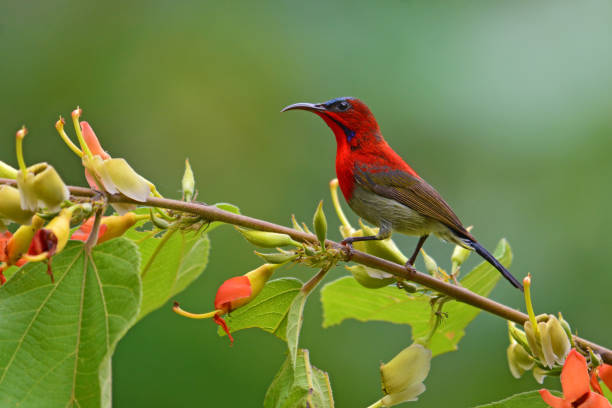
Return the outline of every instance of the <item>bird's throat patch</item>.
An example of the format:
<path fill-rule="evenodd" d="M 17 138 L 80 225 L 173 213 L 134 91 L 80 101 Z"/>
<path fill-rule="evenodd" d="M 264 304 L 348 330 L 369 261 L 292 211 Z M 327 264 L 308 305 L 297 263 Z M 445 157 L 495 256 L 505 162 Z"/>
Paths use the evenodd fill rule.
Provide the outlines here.
<path fill-rule="evenodd" d="M 349 144 L 355 136 L 355 131 L 352 130 L 347 127 L 342 123 L 334 118 L 334 117 L 328 114 L 326 114 L 326 116 L 340 127 L 343 131 L 345 135 L 346 139 Z"/>

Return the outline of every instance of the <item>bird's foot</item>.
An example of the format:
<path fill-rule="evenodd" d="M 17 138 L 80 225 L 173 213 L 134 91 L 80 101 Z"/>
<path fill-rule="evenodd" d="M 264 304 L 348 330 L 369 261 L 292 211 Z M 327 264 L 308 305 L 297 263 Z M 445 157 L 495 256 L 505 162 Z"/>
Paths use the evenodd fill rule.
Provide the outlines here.
<path fill-rule="evenodd" d="M 349 261 L 352 259 L 354 251 L 353 250 L 353 241 L 349 238 L 347 238 L 340 242 L 340 243 L 345 249 L 345 261 Z"/>

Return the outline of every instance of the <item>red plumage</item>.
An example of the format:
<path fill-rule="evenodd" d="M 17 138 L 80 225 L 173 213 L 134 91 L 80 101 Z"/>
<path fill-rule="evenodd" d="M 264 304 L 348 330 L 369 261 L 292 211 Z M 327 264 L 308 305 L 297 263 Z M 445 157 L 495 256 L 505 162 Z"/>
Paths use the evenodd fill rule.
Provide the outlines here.
<path fill-rule="evenodd" d="M 320 116 L 333 131 L 337 143 L 336 172 L 340 187 L 350 207 L 361 217 L 379 227 L 378 236 L 360 237 L 349 237 L 342 242 L 350 246 L 352 242 L 366 240 L 384 239 L 390 237 L 393 230 L 407 234 L 421 237 L 413 254 L 408 263 L 413 264 L 420 248 L 430 233 L 443 239 L 475 251 L 496 268 L 516 287 L 522 289 L 522 285 L 466 230 L 459 219 L 437 191 L 420 177 L 385 141 L 374 116 L 366 105 L 356 98 L 345 97 L 331 100 L 320 104 L 298 103 L 285 107 L 283 111 L 295 109 L 308 110 Z"/>

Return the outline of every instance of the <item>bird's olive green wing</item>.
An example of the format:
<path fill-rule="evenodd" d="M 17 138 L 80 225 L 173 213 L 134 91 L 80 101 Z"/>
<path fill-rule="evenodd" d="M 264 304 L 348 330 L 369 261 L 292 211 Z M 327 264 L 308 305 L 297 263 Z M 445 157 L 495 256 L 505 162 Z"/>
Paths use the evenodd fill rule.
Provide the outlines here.
<path fill-rule="evenodd" d="M 461 222 L 449 206 L 435 189 L 423 180 L 406 172 L 399 170 L 364 168 L 356 164 L 354 174 L 355 182 L 364 188 L 377 194 L 396 201 L 422 214 L 437 220 L 463 236 L 471 238 L 470 234 L 466 231 Z"/>

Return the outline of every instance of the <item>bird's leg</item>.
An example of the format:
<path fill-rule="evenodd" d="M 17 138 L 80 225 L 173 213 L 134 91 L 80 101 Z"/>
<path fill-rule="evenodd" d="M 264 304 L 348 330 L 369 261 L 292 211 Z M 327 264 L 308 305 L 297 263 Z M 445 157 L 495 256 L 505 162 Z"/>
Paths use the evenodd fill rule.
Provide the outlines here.
<path fill-rule="evenodd" d="M 346 238 L 340 242 L 343 246 L 347 247 L 348 251 L 348 259 L 352 258 L 353 244 L 355 242 L 364 241 L 379 240 L 383 240 L 388 238 L 391 236 L 392 230 L 385 225 L 381 225 L 381 226 L 377 235 L 357 237 L 350 237 Z"/>
<path fill-rule="evenodd" d="M 415 262 L 419 252 L 429 235 L 424 235 L 420 237 L 416 247 L 412 255 L 407 262 L 406 265 L 411 267 L 414 265 L 414 261 Z"/>

